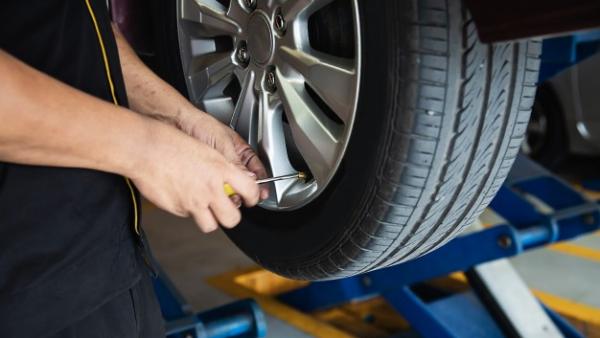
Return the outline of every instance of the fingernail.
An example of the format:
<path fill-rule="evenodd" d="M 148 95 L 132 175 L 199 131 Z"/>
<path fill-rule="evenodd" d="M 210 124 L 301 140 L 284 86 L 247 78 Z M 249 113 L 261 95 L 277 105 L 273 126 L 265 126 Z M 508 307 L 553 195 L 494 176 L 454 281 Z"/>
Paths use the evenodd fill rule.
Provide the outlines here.
<path fill-rule="evenodd" d="M 269 190 L 267 189 L 263 189 L 261 192 L 261 200 L 265 200 L 268 199 L 269 195 Z"/>
<path fill-rule="evenodd" d="M 248 171 L 246 171 L 247 175 L 254 178 L 256 177 L 256 174 L 252 172 Z"/>
<path fill-rule="evenodd" d="M 240 208 L 242 204 L 242 201 L 240 196 L 239 195 L 235 195 L 231 197 L 231 200 L 237 208 Z"/>

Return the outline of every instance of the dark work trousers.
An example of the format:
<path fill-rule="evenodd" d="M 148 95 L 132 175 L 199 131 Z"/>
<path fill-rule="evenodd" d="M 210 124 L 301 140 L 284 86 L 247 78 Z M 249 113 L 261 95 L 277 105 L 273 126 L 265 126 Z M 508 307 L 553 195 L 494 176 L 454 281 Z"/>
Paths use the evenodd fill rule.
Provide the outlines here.
<path fill-rule="evenodd" d="M 96 310 L 67 328 L 48 338 L 165 338 L 164 321 L 154 291 L 151 278 L 148 274 L 144 273 L 141 280 L 130 289 L 125 291 L 101 306 Z"/>

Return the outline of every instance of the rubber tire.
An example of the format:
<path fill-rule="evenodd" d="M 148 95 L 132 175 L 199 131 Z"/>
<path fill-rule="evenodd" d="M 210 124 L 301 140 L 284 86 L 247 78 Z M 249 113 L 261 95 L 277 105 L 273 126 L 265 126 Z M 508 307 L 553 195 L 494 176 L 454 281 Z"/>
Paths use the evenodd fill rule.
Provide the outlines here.
<path fill-rule="evenodd" d="M 474 23 L 460 1 L 427 0 L 377 1 L 359 0 L 359 9 L 362 28 L 363 58 L 359 103 L 355 127 L 342 165 L 328 189 L 315 201 L 302 209 L 291 212 L 270 212 L 259 208 L 245 209 L 242 224 L 226 233 L 247 255 L 266 268 L 281 275 L 296 279 L 317 280 L 341 278 L 388 266 L 420 256 L 444 244 L 477 218 L 494 196 L 506 177 L 520 148 L 535 95 L 541 45 L 540 41 L 525 41 L 487 45 L 479 43 Z M 161 2 L 172 4 L 155 12 L 165 20 L 162 40 L 166 50 L 164 69 L 179 69 L 165 76 L 179 88 L 184 88 L 178 49 L 172 45 L 176 39 L 174 7 L 171 2 Z"/>

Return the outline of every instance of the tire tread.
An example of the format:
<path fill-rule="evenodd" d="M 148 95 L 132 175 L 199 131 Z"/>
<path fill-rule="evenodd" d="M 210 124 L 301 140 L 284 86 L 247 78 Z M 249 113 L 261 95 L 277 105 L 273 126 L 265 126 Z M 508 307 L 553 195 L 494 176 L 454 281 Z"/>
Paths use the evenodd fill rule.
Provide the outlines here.
<path fill-rule="evenodd" d="M 368 206 L 335 245 L 314 259 L 292 268 L 288 265 L 267 266 L 272 270 L 290 277 L 308 279 L 329 279 L 345 277 L 380 268 L 418 257 L 444 244 L 466 226 L 473 223 L 494 197 L 507 175 L 515 159 L 525 132 L 535 93 L 541 43 L 535 40 L 485 45 L 479 42 L 475 26 L 468 12 L 456 1 L 434 0 L 421 1 L 411 0 L 417 11 L 409 24 L 390 27 L 390 34 L 398 34 L 401 29 L 410 29 L 417 32 L 408 44 L 410 48 L 393 50 L 389 66 L 391 74 L 406 74 L 406 76 L 390 76 L 387 80 L 390 93 L 415 93 L 409 97 L 390 96 L 388 105 L 393 114 L 382 153 L 389 156 L 381 160 L 377 173 L 377 183 L 369 191 Z M 461 22 L 453 22 L 455 16 L 463 16 Z"/>

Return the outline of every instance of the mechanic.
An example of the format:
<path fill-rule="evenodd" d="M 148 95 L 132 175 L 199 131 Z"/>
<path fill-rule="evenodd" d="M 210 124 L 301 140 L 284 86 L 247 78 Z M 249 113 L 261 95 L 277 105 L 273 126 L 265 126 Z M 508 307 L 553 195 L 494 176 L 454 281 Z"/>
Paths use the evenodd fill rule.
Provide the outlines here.
<path fill-rule="evenodd" d="M 115 26 L 111 24 L 105 0 L 49 0 L 28 2 L 5 0 L 0 16 L 0 179 L 0 337 L 145 337 L 164 337 L 163 321 L 151 285 L 151 260 L 140 224 L 140 204 L 138 192 L 159 207 L 175 215 L 193 217 L 202 231 L 210 232 L 222 225 L 229 228 L 240 222 L 240 203 L 251 206 L 268 197 L 268 190 L 257 186 L 255 179 L 265 177 L 265 169 L 251 148 L 232 130 L 193 106 L 175 90 L 150 71 L 138 58 Z M 223 191 L 226 182 L 239 194 L 230 199 Z"/>

